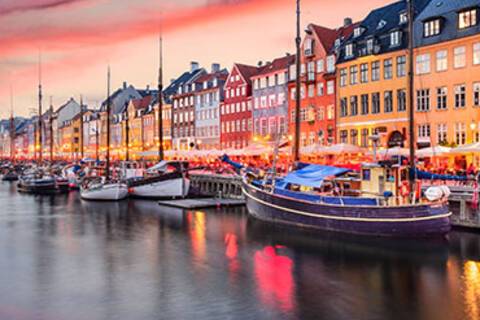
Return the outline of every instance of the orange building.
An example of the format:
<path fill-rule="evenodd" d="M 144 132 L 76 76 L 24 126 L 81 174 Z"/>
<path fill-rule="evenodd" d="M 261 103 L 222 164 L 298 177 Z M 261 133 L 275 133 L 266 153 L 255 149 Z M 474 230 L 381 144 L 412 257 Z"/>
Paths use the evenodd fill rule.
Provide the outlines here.
<path fill-rule="evenodd" d="M 480 141 L 480 22 L 480 8 L 477 1 L 471 0 L 466 1 L 430 3 L 415 22 L 415 67 L 416 127 L 418 146 L 439 145 L 460 145 Z"/>

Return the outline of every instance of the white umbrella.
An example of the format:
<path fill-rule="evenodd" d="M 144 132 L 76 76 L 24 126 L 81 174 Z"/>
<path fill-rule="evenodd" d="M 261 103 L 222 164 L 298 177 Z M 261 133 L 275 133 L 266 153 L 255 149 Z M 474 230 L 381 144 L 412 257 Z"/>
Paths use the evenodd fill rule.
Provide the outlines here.
<path fill-rule="evenodd" d="M 303 147 L 300 148 L 300 153 L 303 154 L 311 154 L 320 153 L 324 152 L 325 148 L 325 147 L 318 144 L 314 144 L 310 145 Z"/>
<path fill-rule="evenodd" d="M 381 157 L 385 158 L 386 157 L 399 156 L 403 156 L 408 157 L 409 155 L 409 149 L 398 147 L 392 147 L 394 148 L 384 149 L 379 149 L 376 151 L 377 157 Z M 372 151 L 368 154 L 372 155 L 375 153 Z"/>
<path fill-rule="evenodd" d="M 480 153 L 480 142 L 478 142 L 476 143 L 470 144 L 458 147 L 451 150 L 451 153 L 466 154 L 476 153 Z"/>
<path fill-rule="evenodd" d="M 436 146 L 432 147 L 421 149 L 416 152 L 416 156 L 421 158 L 424 157 L 432 157 L 439 156 L 447 154 L 449 154 L 451 150 L 451 148 L 442 146 Z"/>
<path fill-rule="evenodd" d="M 342 144 L 337 144 L 323 148 L 320 153 L 329 154 L 351 154 L 362 153 L 363 149 L 357 146 L 349 144 L 341 143 Z"/>

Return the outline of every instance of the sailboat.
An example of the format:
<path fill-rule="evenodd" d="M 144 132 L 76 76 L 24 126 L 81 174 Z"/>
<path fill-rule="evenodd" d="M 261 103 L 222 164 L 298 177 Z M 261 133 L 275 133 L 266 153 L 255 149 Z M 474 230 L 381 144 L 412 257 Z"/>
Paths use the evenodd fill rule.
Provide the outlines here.
<path fill-rule="evenodd" d="M 163 70 L 162 47 L 162 36 L 159 39 L 159 63 L 158 86 L 157 100 L 158 104 L 158 137 L 159 135 L 158 156 L 159 162 L 155 165 L 147 170 L 147 175 L 139 179 L 135 179 L 129 182 L 129 191 L 131 196 L 138 198 L 155 199 L 178 198 L 184 198 L 189 194 L 190 182 L 188 175 L 188 162 L 182 161 L 164 161 L 163 136 L 163 111 L 162 107 L 163 103 L 162 97 L 163 87 Z M 128 149 L 128 141 L 127 143 L 127 151 Z"/>
<path fill-rule="evenodd" d="M 125 199 L 128 195 L 128 188 L 126 184 L 120 181 L 115 181 L 110 178 L 110 120 L 111 116 L 110 86 L 110 66 L 108 69 L 107 92 L 107 102 L 106 109 L 107 119 L 106 123 L 107 127 L 106 137 L 107 139 L 106 160 L 105 177 L 91 177 L 83 179 L 80 189 L 80 194 L 82 199 L 86 200 L 109 201 L 117 201 Z"/>
<path fill-rule="evenodd" d="M 343 233 L 376 236 L 396 237 L 441 236 L 449 232 L 451 213 L 448 206 L 448 192 L 428 192 L 435 195 L 423 199 L 416 191 L 415 176 L 418 172 L 415 167 L 413 88 L 413 59 L 409 59 L 409 85 L 410 164 L 406 166 L 395 162 L 383 161 L 377 163 L 363 164 L 359 174 L 353 173 L 347 169 L 329 166 L 299 164 L 299 143 L 300 77 L 296 76 L 296 101 L 295 160 L 297 164 L 297 169 L 283 177 L 264 178 L 256 172 L 255 168 L 246 168 L 240 164 L 235 163 L 225 156 L 224 160 L 243 172 L 242 187 L 249 215 L 257 219 L 269 222 Z M 297 75 L 300 75 L 300 1 L 297 0 Z M 409 0 L 409 31 L 413 35 L 413 3 Z M 410 36 L 409 47 L 410 57 L 413 57 L 413 40 Z"/>

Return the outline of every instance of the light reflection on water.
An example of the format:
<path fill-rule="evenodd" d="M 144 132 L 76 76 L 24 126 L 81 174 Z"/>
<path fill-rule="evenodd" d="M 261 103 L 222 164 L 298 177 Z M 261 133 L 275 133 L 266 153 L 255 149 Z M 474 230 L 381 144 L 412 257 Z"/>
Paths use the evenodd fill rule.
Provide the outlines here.
<path fill-rule="evenodd" d="M 97 203 L 81 201 L 76 193 L 54 197 L 36 197 L 18 194 L 10 184 L 0 184 L 0 315 L 0 319 L 296 319 L 480 319 L 480 234 L 453 232 L 447 240 L 405 240 L 367 239 L 276 227 L 248 219 L 243 208 L 197 211 L 185 211 L 160 206 L 153 201 L 128 201 L 117 203 Z"/>

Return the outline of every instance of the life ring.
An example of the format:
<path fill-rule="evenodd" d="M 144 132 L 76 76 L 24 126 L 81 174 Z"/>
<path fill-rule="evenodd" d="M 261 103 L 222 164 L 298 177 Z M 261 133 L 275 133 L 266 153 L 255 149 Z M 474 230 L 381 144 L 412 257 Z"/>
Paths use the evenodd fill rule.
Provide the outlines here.
<path fill-rule="evenodd" d="M 401 185 L 400 188 L 400 194 L 402 197 L 406 197 L 409 196 L 410 192 L 410 188 L 409 183 L 408 181 L 404 180 Z"/>

